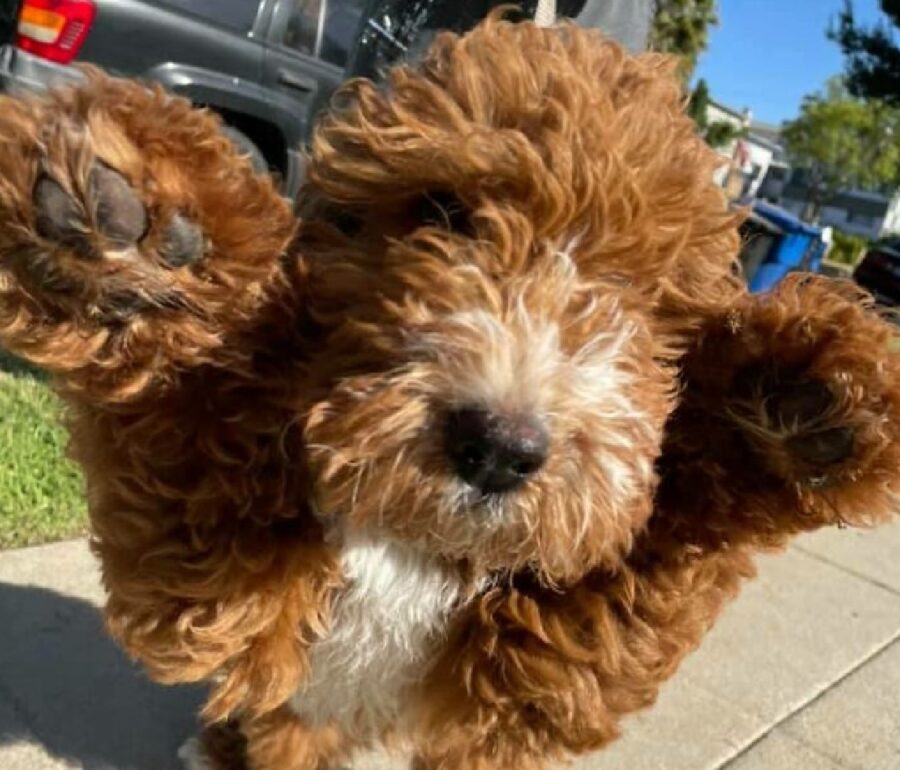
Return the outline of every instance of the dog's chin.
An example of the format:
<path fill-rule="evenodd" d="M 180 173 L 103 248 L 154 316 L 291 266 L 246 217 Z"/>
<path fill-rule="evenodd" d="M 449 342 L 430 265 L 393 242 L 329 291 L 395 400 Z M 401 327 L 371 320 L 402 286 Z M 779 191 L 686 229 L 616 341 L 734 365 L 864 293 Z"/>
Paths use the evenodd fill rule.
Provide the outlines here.
<path fill-rule="evenodd" d="M 323 526 L 328 540 L 338 542 L 350 533 L 366 535 L 370 537 L 404 541 L 411 547 L 417 546 L 439 552 L 443 543 L 449 553 L 458 554 L 463 551 L 462 558 L 468 560 L 465 552 L 478 550 L 478 543 L 492 537 L 502 536 L 504 528 L 513 529 L 516 516 L 515 493 L 502 493 L 486 494 L 474 488 L 449 490 L 431 505 L 404 511 L 412 520 L 408 525 L 396 515 L 359 518 L 351 506 L 324 506 L 316 495 L 309 498 L 308 506 L 313 515 Z"/>
<path fill-rule="evenodd" d="M 449 485 L 441 494 L 441 498 L 437 504 L 444 512 L 443 517 L 471 522 L 475 526 L 482 527 L 486 525 L 492 530 L 503 526 L 504 522 L 514 521 L 519 518 L 518 506 L 521 501 L 521 495 L 516 491 L 487 493 L 465 483 Z"/>
<path fill-rule="evenodd" d="M 488 494 L 467 486 L 458 485 L 445 488 L 425 505 L 400 512 L 386 512 L 383 517 L 361 516 L 349 506 L 324 507 L 314 499 L 309 505 L 323 525 L 327 543 L 338 549 L 362 539 L 374 543 L 390 543 L 458 568 L 472 579 L 502 579 L 503 575 L 527 572 L 544 584 L 557 585 L 579 579 L 596 562 L 576 537 L 569 539 L 554 539 L 545 537 L 546 524 L 529 520 L 528 509 L 534 510 L 535 501 L 517 491 Z"/>

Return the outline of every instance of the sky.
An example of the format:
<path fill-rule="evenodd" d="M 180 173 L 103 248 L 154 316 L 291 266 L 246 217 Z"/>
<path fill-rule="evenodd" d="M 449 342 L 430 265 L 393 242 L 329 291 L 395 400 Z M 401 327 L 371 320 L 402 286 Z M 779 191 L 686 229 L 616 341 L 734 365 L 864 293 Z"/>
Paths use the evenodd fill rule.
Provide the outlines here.
<path fill-rule="evenodd" d="M 700 58 L 695 75 L 706 79 L 713 99 L 735 109 L 749 108 L 755 120 L 777 123 L 796 116 L 803 96 L 821 89 L 828 77 L 842 72 L 842 55 L 838 46 L 826 38 L 825 31 L 843 4 L 843 0 L 718 0 L 719 25 L 711 31 L 709 48 Z M 853 0 L 857 19 L 871 23 L 881 17 L 878 0 Z"/>

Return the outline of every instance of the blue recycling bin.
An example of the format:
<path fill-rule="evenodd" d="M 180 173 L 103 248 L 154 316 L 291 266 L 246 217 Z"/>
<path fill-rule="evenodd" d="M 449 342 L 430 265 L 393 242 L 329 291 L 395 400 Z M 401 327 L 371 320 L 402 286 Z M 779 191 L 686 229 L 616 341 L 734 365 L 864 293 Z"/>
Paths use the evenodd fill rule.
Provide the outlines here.
<path fill-rule="evenodd" d="M 790 272 L 798 270 L 809 272 L 818 272 L 826 249 L 822 228 L 804 222 L 792 214 L 776 206 L 756 200 L 751 207 L 751 221 L 756 229 L 766 234 L 767 249 L 764 254 L 757 254 L 752 265 L 745 264 L 745 272 L 750 291 L 756 293 L 770 290 Z"/>

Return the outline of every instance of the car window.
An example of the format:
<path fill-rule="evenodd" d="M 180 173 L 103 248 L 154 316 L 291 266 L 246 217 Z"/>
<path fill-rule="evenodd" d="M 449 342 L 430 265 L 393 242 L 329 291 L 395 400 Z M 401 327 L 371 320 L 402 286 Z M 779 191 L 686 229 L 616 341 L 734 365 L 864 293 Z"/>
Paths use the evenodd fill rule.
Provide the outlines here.
<path fill-rule="evenodd" d="M 323 14 L 325 10 L 325 0 L 293 0 L 293 4 L 288 18 L 282 43 L 286 46 L 304 54 L 312 56 L 316 55 L 319 44 L 319 33 Z"/>
<path fill-rule="evenodd" d="M 369 4 L 366 0 L 327 0 L 327 8 L 324 31 L 320 55 L 324 59 L 333 64 L 344 67 L 354 46 L 358 34 L 365 9 Z"/>
<path fill-rule="evenodd" d="M 241 32 L 247 32 L 251 30 L 260 6 L 260 0 L 161 0 L 160 5 L 172 7 L 181 11 L 204 19 L 221 26 Z"/>
<path fill-rule="evenodd" d="M 288 47 L 305 54 L 319 57 L 342 68 L 346 63 L 355 40 L 363 14 L 369 0 L 293 0 L 293 6 L 286 25 L 283 44 Z"/>

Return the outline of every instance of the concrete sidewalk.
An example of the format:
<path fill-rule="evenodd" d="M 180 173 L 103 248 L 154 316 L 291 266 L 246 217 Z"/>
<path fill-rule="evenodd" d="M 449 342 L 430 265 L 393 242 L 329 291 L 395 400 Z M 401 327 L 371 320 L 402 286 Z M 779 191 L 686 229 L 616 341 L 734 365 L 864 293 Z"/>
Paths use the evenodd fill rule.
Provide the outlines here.
<path fill-rule="evenodd" d="M 900 525 L 869 533 L 835 530 L 804 539 L 784 555 L 760 559 L 761 575 L 727 612 L 699 652 L 690 658 L 663 693 L 656 708 L 627 722 L 625 737 L 614 748 L 578 763 L 578 770 L 899 770 L 900 759 Z M 0 554 L 0 770 L 176 770 L 175 749 L 194 729 L 194 714 L 203 692 L 189 688 L 163 689 L 146 682 L 104 636 L 96 606 L 102 598 L 95 566 L 82 542 L 73 542 Z M 403 762 L 367 756 L 356 768 L 402 768 Z"/>

